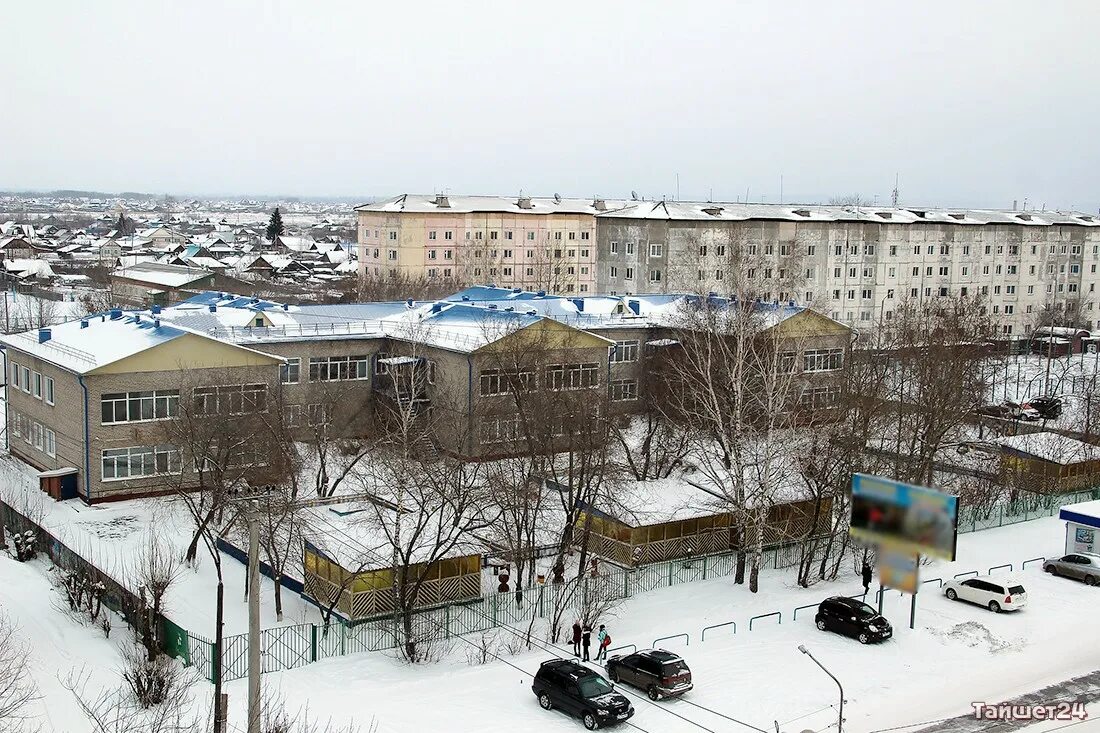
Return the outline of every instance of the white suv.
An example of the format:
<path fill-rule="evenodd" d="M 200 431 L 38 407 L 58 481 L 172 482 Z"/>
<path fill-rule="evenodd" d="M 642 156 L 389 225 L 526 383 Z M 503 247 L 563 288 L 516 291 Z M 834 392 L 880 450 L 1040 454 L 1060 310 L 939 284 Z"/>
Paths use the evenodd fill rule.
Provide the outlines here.
<path fill-rule="evenodd" d="M 958 581 L 944 583 L 944 593 L 948 599 L 968 601 L 982 605 L 995 612 L 1018 610 L 1026 605 L 1027 597 L 1024 587 L 1017 581 L 1002 577 L 981 576 Z"/>

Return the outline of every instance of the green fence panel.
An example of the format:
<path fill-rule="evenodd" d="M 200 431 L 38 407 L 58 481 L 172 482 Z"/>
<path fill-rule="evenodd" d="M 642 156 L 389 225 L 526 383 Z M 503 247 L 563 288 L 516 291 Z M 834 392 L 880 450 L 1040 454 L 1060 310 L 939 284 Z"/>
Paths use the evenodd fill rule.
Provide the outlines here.
<path fill-rule="evenodd" d="M 182 660 L 185 665 L 191 665 L 190 641 L 188 631 L 172 622 L 168 618 L 160 616 L 161 636 L 164 646 L 164 651 L 171 656 Z"/>

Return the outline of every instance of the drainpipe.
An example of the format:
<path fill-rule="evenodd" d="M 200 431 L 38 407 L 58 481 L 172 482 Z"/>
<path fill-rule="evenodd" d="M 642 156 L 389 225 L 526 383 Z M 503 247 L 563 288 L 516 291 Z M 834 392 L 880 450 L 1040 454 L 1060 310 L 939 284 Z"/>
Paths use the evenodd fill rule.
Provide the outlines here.
<path fill-rule="evenodd" d="M 468 374 L 468 388 L 467 411 L 467 436 L 465 442 L 468 456 L 472 451 L 473 435 L 472 392 L 473 394 L 472 383 L 472 376 L 473 372 L 472 365 L 472 354 L 467 354 Z"/>
<path fill-rule="evenodd" d="M 85 500 L 91 505 L 90 480 L 90 454 L 89 431 L 89 423 L 88 410 L 89 398 L 87 386 L 84 381 L 84 375 L 78 375 L 78 380 L 83 392 L 83 418 L 84 458 L 84 476 Z"/>
<path fill-rule="evenodd" d="M 8 355 L 6 349 L 0 348 L 4 355 L 3 397 L 5 409 L 5 423 L 7 421 L 10 410 L 10 404 L 8 390 L 8 386 L 11 376 L 10 364 L 8 361 Z M 5 425 L 3 430 L 4 436 L 4 450 L 10 452 L 10 448 L 8 435 L 9 431 Z"/>

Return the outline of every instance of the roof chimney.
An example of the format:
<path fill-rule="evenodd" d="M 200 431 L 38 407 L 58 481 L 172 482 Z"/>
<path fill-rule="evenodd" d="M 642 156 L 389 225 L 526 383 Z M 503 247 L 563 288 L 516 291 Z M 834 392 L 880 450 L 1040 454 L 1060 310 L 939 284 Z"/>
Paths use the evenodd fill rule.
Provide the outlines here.
<path fill-rule="evenodd" d="M 155 319 L 154 318 L 153 324 L 154 328 L 159 329 L 161 325 L 161 322 L 159 318 Z"/>
<path fill-rule="evenodd" d="M 160 314 L 161 312 L 161 306 L 156 304 L 154 304 L 151 309 L 152 314 Z"/>
<path fill-rule="evenodd" d="M 435 198 L 434 202 L 437 207 L 444 208 L 450 208 L 449 198 L 443 193 L 438 193 Z"/>
<path fill-rule="evenodd" d="M 217 305 L 215 304 L 210 304 L 209 307 L 209 312 L 213 313 L 217 311 Z"/>
<path fill-rule="evenodd" d="M 284 311 L 288 311 L 289 309 L 289 305 L 284 303 L 283 305 L 282 303 L 282 308 Z"/>
<path fill-rule="evenodd" d="M 52 336 L 51 329 L 47 328 L 40 328 L 38 334 L 38 343 L 43 343 L 50 340 Z"/>
<path fill-rule="evenodd" d="M 584 308 L 584 298 L 575 298 L 571 300 L 576 307 L 578 312 L 583 312 Z"/>
<path fill-rule="evenodd" d="M 122 313 L 121 309 L 110 309 L 110 320 L 116 320 L 122 318 Z"/>
<path fill-rule="evenodd" d="M 517 207 L 521 209 L 533 209 L 532 199 L 528 196 L 520 196 L 517 200 Z"/>
<path fill-rule="evenodd" d="M 607 207 L 606 203 L 603 199 L 595 198 L 592 204 L 593 208 L 599 211 L 606 211 Z"/>
<path fill-rule="evenodd" d="M 86 328 L 90 325 L 87 319 L 81 319 L 80 322 L 80 327 L 81 329 Z"/>
<path fill-rule="evenodd" d="M 703 212 L 711 216 L 718 216 L 722 213 L 723 209 L 722 207 L 714 206 L 709 206 L 702 209 Z"/>

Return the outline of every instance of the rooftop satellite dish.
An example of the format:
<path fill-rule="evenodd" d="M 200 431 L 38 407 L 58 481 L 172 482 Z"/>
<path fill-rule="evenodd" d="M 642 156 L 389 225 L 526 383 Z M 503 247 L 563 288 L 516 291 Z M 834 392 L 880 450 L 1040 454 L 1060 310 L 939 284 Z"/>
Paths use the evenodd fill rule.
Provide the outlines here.
<path fill-rule="evenodd" d="M 636 191 L 632 190 L 631 193 L 632 200 L 637 201 L 639 197 Z"/>
<path fill-rule="evenodd" d="M 555 193 L 553 198 L 554 198 L 555 203 L 561 203 L 562 199 L 561 195 L 557 193 Z"/>

